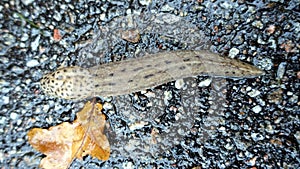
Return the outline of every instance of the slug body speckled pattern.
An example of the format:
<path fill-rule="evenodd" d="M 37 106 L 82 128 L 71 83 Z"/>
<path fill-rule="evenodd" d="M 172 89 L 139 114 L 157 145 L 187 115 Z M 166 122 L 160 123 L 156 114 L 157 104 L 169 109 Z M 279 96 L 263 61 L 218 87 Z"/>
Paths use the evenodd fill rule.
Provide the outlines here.
<path fill-rule="evenodd" d="M 204 51 L 179 51 L 163 52 L 155 54 L 150 54 L 143 57 L 105 64 L 100 65 L 86 69 L 74 66 L 72 67 L 61 68 L 52 73 L 45 75 L 41 81 L 42 88 L 46 94 L 66 99 L 79 100 L 96 96 L 113 96 L 127 94 L 143 90 L 163 84 L 167 82 L 187 77 L 201 75 L 207 75 L 216 77 L 235 78 L 249 78 L 258 76 L 263 74 L 264 72 L 257 68 L 249 64 L 233 59 L 223 57 L 208 51 L 202 50 Z"/>
<path fill-rule="evenodd" d="M 46 75 L 40 81 L 43 91 L 49 95 L 61 98 L 73 100 L 80 100 L 86 98 L 91 97 L 93 93 L 94 81 L 92 80 L 94 80 L 89 71 L 86 69 L 75 66 L 71 66 L 71 67 L 60 68 L 54 72 Z"/>

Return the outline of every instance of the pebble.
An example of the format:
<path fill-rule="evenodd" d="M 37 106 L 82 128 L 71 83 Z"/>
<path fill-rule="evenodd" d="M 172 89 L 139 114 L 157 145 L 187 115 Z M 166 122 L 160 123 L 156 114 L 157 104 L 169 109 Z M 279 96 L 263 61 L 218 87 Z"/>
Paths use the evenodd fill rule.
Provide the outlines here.
<path fill-rule="evenodd" d="M 260 95 L 261 92 L 258 90 L 254 89 L 246 94 L 250 95 L 249 96 L 253 98 L 259 95 Z"/>
<path fill-rule="evenodd" d="M 300 97 L 296 95 L 292 95 L 292 96 L 293 97 L 289 98 L 289 102 L 292 103 L 297 103 L 297 102 L 299 98 Z"/>
<path fill-rule="evenodd" d="M 257 105 L 256 106 L 252 108 L 252 110 L 254 113 L 258 113 L 262 110 L 261 106 Z"/>
<path fill-rule="evenodd" d="M 285 72 L 285 70 L 287 63 L 285 62 L 283 62 L 279 64 L 277 71 L 277 77 L 278 79 L 282 79 Z"/>
<path fill-rule="evenodd" d="M 0 120 L 0 124 L 5 124 L 6 123 L 6 119 L 8 118 L 4 117 L 1 117 Z"/>
<path fill-rule="evenodd" d="M 33 51 L 36 51 L 38 48 L 40 39 L 40 35 L 39 34 L 33 42 L 31 42 L 31 47 Z"/>
<path fill-rule="evenodd" d="M 267 42 L 262 39 L 261 38 L 260 36 L 257 41 L 259 45 L 260 44 L 267 44 Z"/>
<path fill-rule="evenodd" d="M 5 105 L 9 103 L 9 97 L 7 96 L 3 96 L 2 99 L 3 104 Z"/>
<path fill-rule="evenodd" d="M 182 89 L 185 85 L 185 83 L 183 79 L 178 79 L 180 80 L 176 80 L 175 83 L 175 87 L 178 89 Z"/>
<path fill-rule="evenodd" d="M 298 144 L 300 144 L 300 131 L 297 131 L 294 135 L 294 136 L 297 140 Z"/>
<path fill-rule="evenodd" d="M 38 65 L 39 63 L 37 60 L 33 59 L 34 60 L 29 60 L 26 64 L 27 67 L 34 67 Z"/>
<path fill-rule="evenodd" d="M 142 121 L 138 122 L 136 122 L 130 125 L 129 124 L 129 128 L 131 131 L 143 128 L 145 125 L 148 125 L 148 122 Z"/>
<path fill-rule="evenodd" d="M 24 42 L 28 40 L 29 39 L 29 35 L 27 33 L 23 33 L 21 39 L 20 40 Z"/>
<path fill-rule="evenodd" d="M 170 91 L 165 91 L 164 94 L 164 102 L 167 106 L 168 105 L 168 101 L 172 98 L 172 92 Z"/>
<path fill-rule="evenodd" d="M 260 141 L 264 139 L 263 135 L 262 135 L 259 133 L 251 133 L 251 137 L 255 142 Z"/>
<path fill-rule="evenodd" d="M 103 105 L 103 109 L 105 110 L 109 110 L 113 108 L 113 105 L 111 103 L 107 102 L 106 101 Z"/>
<path fill-rule="evenodd" d="M 262 21 L 257 20 L 259 21 L 255 21 L 252 23 L 252 27 L 253 26 L 259 29 L 262 29 L 264 25 L 263 25 Z"/>
<path fill-rule="evenodd" d="M 35 1 L 33 0 L 21 0 L 22 3 L 27 6 L 28 5 L 32 3 L 33 2 Z"/>
<path fill-rule="evenodd" d="M 135 167 L 133 163 L 129 161 L 130 162 L 123 163 L 123 166 L 121 166 L 125 169 L 134 169 Z"/>
<path fill-rule="evenodd" d="M 200 82 L 198 86 L 201 87 L 206 87 L 210 85 L 212 81 L 212 78 L 207 78 L 209 79 L 206 79 Z"/>
<path fill-rule="evenodd" d="M 229 56 L 230 58 L 234 58 L 239 52 L 240 51 L 236 48 L 232 48 L 229 52 Z"/>
<path fill-rule="evenodd" d="M 276 49 L 277 48 L 276 41 L 273 39 L 269 39 L 268 42 L 270 48 Z"/>
<path fill-rule="evenodd" d="M 16 74 L 20 74 L 24 73 L 24 69 L 18 66 L 13 66 L 11 70 L 12 71 L 16 73 Z"/>
<path fill-rule="evenodd" d="M 273 66 L 273 63 L 271 59 L 269 58 L 264 58 L 259 60 L 259 59 L 254 58 L 253 60 L 254 64 L 255 65 L 260 67 L 264 70 L 271 70 Z"/>
<path fill-rule="evenodd" d="M 2 37 L 2 43 L 3 43 L 8 46 L 10 46 L 14 43 L 15 43 L 16 38 L 14 38 L 16 37 L 11 34 L 5 33 L 7 34 L 1 35 Z"/>
<path fill-rule="evenodd" d="M 10 118 L 13 120 L 16 120 L 19 116 L 17 113 L 13 112 L 10 114 Z"/>
<path fill-rule="evenodd" d="M 56 10 L 53 16 L 53 18 L 57 21 L 61 21 L 62 17 L 60 13 L 57 11 Z"/>

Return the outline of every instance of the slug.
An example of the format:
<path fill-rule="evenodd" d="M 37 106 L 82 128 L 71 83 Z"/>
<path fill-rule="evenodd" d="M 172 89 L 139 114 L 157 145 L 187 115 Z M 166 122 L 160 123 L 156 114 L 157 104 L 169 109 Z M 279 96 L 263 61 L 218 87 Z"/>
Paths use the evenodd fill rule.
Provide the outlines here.
<path fill-rule="evenodd" d="M 92 67 L 87 69 L 75 66 L 60 68 L 56 71 L 46 75 L 41 79 L 40 83 L 43 90 L 46 94 L 65 99 L 80 100 L 96 96 L 112 96 L 128 94 L 157 86 L 165 83 L 171 81 L 187 77 L 201 75 L 205 75 L 217 77 L 234 78 L 250 78 L 263 75 L 263 71 L 249 64 L 229 58 L 222 57 L 217 54 L 205 50 L 195 51 L 186 51 L 172 51 L 146 55 L 146 56 L 133 59 L 129 59 L 117 62 L 113 62 Z"/>

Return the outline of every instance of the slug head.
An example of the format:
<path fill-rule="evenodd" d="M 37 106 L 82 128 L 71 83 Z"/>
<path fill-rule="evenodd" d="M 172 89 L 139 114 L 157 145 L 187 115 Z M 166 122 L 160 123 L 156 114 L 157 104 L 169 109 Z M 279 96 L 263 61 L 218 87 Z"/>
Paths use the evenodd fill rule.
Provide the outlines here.
<path fill-rule="evenodd" d="M 92 93 L 93 85 L 93 79 L 90 74 L 88 70 L 80 67 L 73 66 L 71 67 L 59 68 L 57 71 L 47 74 L 41 79 L 40 84 L 43 91 L 48 95 L 65 99 L 74 100 L 80 100 L 88 98 L 93 96 L 93 91 Z"/>

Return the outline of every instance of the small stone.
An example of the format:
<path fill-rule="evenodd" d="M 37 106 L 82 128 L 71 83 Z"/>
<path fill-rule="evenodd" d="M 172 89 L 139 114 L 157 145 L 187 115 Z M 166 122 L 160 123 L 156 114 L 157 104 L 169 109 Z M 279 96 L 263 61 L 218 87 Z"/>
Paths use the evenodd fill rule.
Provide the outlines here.
<path fill-rule="evenodd" d="M 5 33 L 7 34 L 1 35 L 2 37 L 1 36 L 2 40 L 2 44 L 3 43 L 8 46 L 11 46 L 14 42 L 15 44 L 16 39 L 15 36 L 14 36 L 11 34 Z"/>
<path fill-rule="evenodd" d="M 223 126 L 222 126 L 217 130 L 221 131 L 225 131 L 227 129 Z"/>
<path fill-rule="evenodd" d="M 256 143 L 256 141 L 260 141 L 264 139 L 263 135 L 262 135 L 259 133 L 251 133 L 251 137 Z"/>
<path fill-rule="evenodd" d="M 55 12 L 53 16 L 53 18 L 57 21 L 61 21 L 62 17 L 60 13 L 56 11 Z"/>
<path fill-rule="evenodd" d="M 125 169 L 131 169 L 135 168 L 134 164 L 131 162 L 126 162 L 128 163 L 124 163 L 122 167 Z"/>
<path fill-rule="evenodd" d="M 5 124 L 6 122 L 6 117 L 1 117 L 0 120 L 0 124 Z"/>
<path fill-rule="evenodd" d="M 262 39 L 261 38 L 260 36 L 257 41 L 259 45 L 260 44 L 267 44 L 267 42 Z"/>
<path fill-rule="evenodd" d="M 254 21 L 252 24 L 252 26 L 257 27 L 255 28 L 262 29 L 263 27 L 263 23 L 260 21 Z"/>
<path fill-rule="evenodd" d="M 268 133 L 273 134 L 274 132 L 273 126 L 270 124 L 269 123 L 266 127 L 266 129 L 265 129 Z"/>
<path fill-rule="evenodd" d="M 134 130 L 141 129 L 146 125 L 148 125 L 148 122 L 142 121 L 138 122 L 136 122 L 130 125 L 129 124 L 129 128 L 132 132 Z"/>
<path fill-rule="evenodd" d="M 29 36 L 29 35 L 25 33 L 23 34 L 22 35 L 22 36 L 20 40 L 24 42 L 28 40 Z"/>
<path fill-rule="evenodd" d="M 247 93 L 249 96 L 253 98 L 259 95 L 260 95 L 261 92 L 259 90 L 253 89 L 252 91 Z"/>
<path fill-rule="evenodd" d="M 184 118 L 182 114 L 180 113 L 176 113 L 175 118 L 176 122 L 177 121 L 181 119 Z"/>
<path fill-rule="evenodd" d="M 34 60 L 29 60 L 26 64 L 27 67 L 34 67 L 38 65 L 39 63 L 37 60 L 33 59 Z"/>
<path fill-rule="evenodd" d="M 225 146 L 226 149 L 228 150 L 232 150 L 233 149 L 233 145 L 229 143 L 228 142 Z"/>
<path fill-rule="evenodd" d="M 102 14 L 100 14 L 100 20 L 102 21 L 106 20 L 106 14 L 104 13 Z"/>
<path fill-rule="evenodd" d="M 251 89 L 252 89 L 249 85 L 246 89 L 247 92 L 251 91 Z"/>
<path fill-rule="evenodd" d="M 18 118 L 20 116 L 16 113 L 12 112 L 10 115 L 10 118 L 14 120 Z"/>
<path fill-rule="evenodd" d="M 2 101 L 4 105 L 9 104 L 9 97 L 7 96 L 3 96 L 2 99 Z"/>
<path fill-rule="evenodd" d="M 174 7 L 171 6 L 167 4 L 163 6 L 162 5 L 161 11 L 169 11 L 167 12 L 172 11 L 174 10 Z"/>
<path fill-rule="evenodd" d="M 256 106 L 252 108 L 252 110 L 254 113 L 258 113 L 262 110 L 261 106 L 257 105 Z"/>
<path fill-rule="evenodd" d="M 229 57 L 234 58 L 239 52 L 240 51 L 236 48 L 232 48 L 229 52 Z"/>
<path fill-rule="evenodd" d="M 31 47 L 33 51 L 36 51 L 39 45 L 40 36 L 39 34 L 33 42 L 31 42 Z"/>
<path fill-rule="evenodd" d="M 22 74 L 24 72 L 24 68 L 23 70 L 22 68 L 17 66 L 13 66 L 11 70 L 17 74 Z"/>
<path fill-rule="evenodd" d="M 290 103 L 297 103 L 299 97 L 296 95 L 292 95 L 292 96 L 289 100 Z"/>
<path fill-rule="evenodd" d="M 279 64 L 277 71 L 277 77 L 278 79 L 282 79 L 285 72 L 285 68 L 287 64 L 286 62 L 283 62 Z"/>
<path fill-rule="evenodd" d="M 275 49 L 277 48 L 276 42 L 277 41 L 273 39 L 269 39 L 268 42 L 269 45 L 270 43 L 269 47 Z"/>
<path fill-rule="evenodd" d="M 212 79 L 210 78 L 208 79 L 207 79 L 203 81 L 200 82 L 198 86 L 201 87 L 206 87 L 210 85 L 212 81 Z"/>
<path fill-rule="evenodd" d="M 46 105 L 43 106 L 43 112 L 48 112 L 50 107 L 47 103 Z M 37 112 L 40 110 L 36 111 Z"/>
<path fill-rule="evenodd" d="M 264 70 L 270 70 L 272 69 L 273 63 L 271 59 L 267 58 L 264 58 L 260 60 L 256 59 L 252 60 L 254 61 L 254 65 L 259 66 Z"/>
<path fill-rule="evenodd" d="M 169 101 L 172 97 L 172 92 L 170 91 L 165 91 L 164 94 L 164 103 L 167 104 L 168 103 L 168 99 Z"/>
<path fill-rule="evenodd" d="M 178 89 L 182 89 L 185 85 L 184 80 L 182 79 L 178 79 L 180 80 L 176 80 L 175 83 L 175 87 Z"/>
<path fill-rule="evenodd" d="M 267 31 L 269 34 L 273 34 L 275 31 L 275 27 L 276 29 L 275 25 L 269 25 L 267 29 Z"/>
<path fill-rule="evenodd" d="M 106 101 L 103 105 L 103 109 L 108 110 L 112 109 L 113 107 L 113 105 L 111 103 L 107 102 Z"/>
<path fill-rule="evenodd" d="M 299 145 L 300 143 L 300 131 L 296 131 L 296 134 L 295 132 L 294 136 L 296 139 Z"/>
<path fill-rule="evenodd" d="M 252 166 L 254 166 L 256 162 L 257 157 L 253 157 L 253 158 L 248 161 L 247 160 L 247 165 Z"/>
<path fill-rule="evenodd" d="M 28 5 L 32 3 L 33 2 L 35 1 L 33 0 L 21 0 L 22 3 L 27 6 Z"/>

